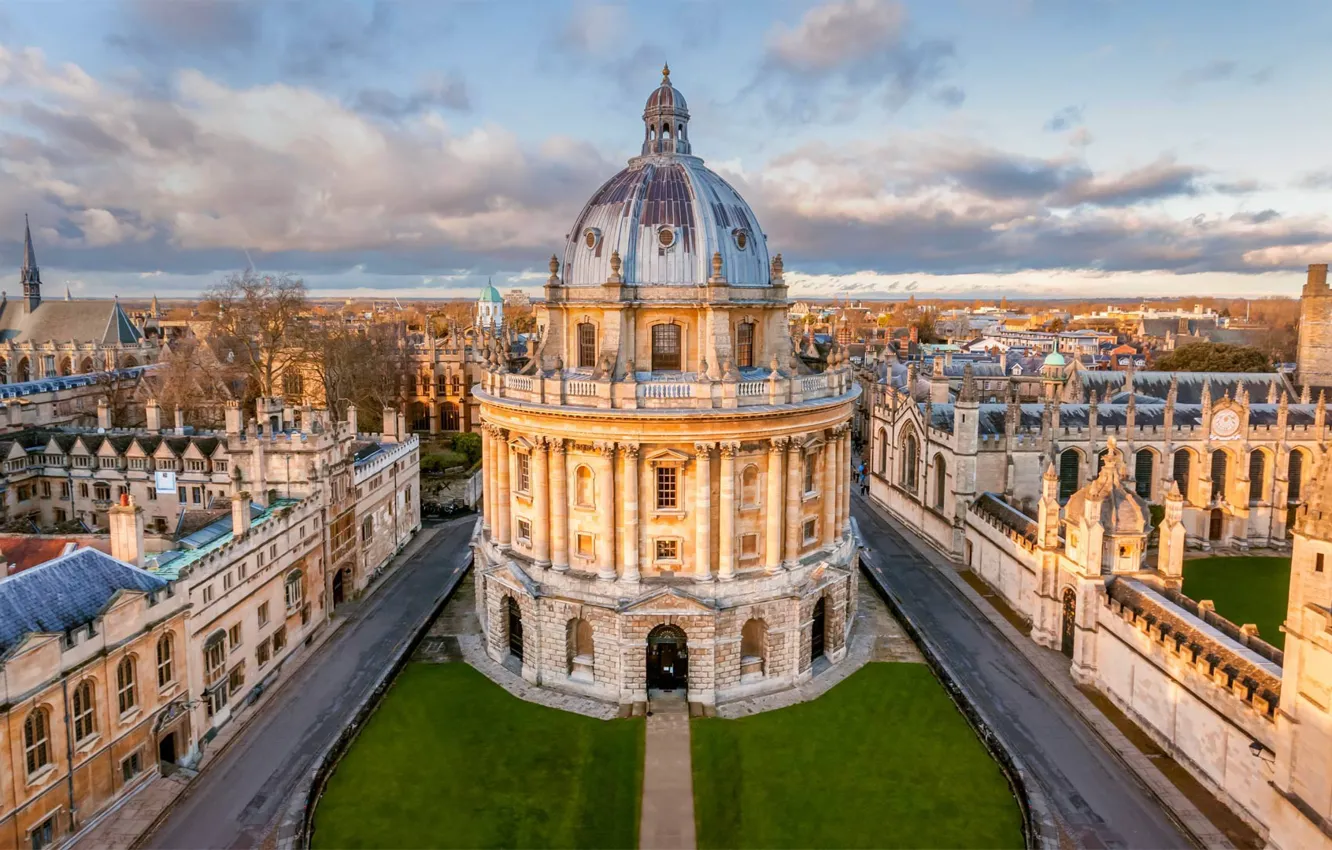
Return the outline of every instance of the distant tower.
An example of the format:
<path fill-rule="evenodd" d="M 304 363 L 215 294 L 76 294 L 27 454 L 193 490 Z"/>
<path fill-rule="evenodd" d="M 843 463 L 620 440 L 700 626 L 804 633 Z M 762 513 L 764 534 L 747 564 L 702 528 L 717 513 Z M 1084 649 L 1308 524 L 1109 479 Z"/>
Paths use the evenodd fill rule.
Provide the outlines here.
<path fill-rule="evenodd" d="M 35 255 L 28 220 L 25 213 L 25 238 L 23 262 L 20 273 L 26 309 L 31 312 L 41 304 L 41 285 L 39 269 L 35 259 Z"/>
<path fill-rule="evenodd" d="M 503 326 L 503 300 L 499 293 L 488 279 L 487 285 L 483 290 L 477 302 L 476 324 L 478 328 L 497 330 Z"/>
<path fill-rule="evenodd" d="M 1332 294 L 1327 281 L 1328 264 L 1309 264 L 1306 283 L 1301 294 L 1301 311 L 1298 341 L 1297 366 L 1297 382 L 1302 386 L 1323 386 L 1332 385 Z"/>

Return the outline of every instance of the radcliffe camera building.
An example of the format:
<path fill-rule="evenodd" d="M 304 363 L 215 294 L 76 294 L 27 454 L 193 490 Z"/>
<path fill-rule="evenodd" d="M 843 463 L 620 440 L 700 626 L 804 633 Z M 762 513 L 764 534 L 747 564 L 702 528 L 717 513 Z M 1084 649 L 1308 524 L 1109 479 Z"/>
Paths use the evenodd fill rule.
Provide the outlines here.
<path fill-rule="evenodd" d="M 475 544 L 479 611 L 490 655 L 542 685 L 622 703 L 643 701 L 651 688 L 686 690 L 689 701 L 706 704 L 798 684 L 844 656 L 855 604 L 856 549 L 849 531 L 849 423 L 860 389 L 836 354 L 824 372 L 812 372 L 796 358 L 788 331 L 788 302 L 780 255 L 770 257 L 765 236 L 745 199 L 692 153 L 688 107 L 666 71 L 645 105 L 642 153 L 595 192 L 570 229 L 562 259 L 552 256 L 534 357 L 513 360 L 505 349 L 492 350 L 478 395 L 484 431 L 485 518 Z"/>

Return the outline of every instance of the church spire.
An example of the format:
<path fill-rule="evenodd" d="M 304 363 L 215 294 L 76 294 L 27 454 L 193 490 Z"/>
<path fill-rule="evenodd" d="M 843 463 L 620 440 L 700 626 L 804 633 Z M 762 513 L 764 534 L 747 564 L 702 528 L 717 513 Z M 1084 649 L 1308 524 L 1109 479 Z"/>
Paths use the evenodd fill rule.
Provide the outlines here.
<path fill-rule="evenodd" d="M 27 308 L 30 311 L 35 309 L 41 302 L 40 288 L 41 284 L 39 270 L 36 261 L 28 218 L 25 213 L 25 234 L 23 264 L 20 271 L 21 282 Z"/>

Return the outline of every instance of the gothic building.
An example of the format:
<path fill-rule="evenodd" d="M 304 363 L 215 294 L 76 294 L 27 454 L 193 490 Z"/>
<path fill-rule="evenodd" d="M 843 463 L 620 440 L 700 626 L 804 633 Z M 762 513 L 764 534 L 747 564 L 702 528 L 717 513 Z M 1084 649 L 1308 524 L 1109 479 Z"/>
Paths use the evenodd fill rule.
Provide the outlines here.
<path fill-rule="evenodd" d="M 42 293 L 42 282 L 30 231 L 25 221 L 24 252 L 20 276 L 23 298 L 12 301 L 0 292 L 0 384 L 10 384 L 147 365 L 159 359 L 160 347 L 155 339 L 146 338 L 143 331 L 121 307 L 118 300 L 71 299 L 67 293 L 63 300 L 45 299 Z"/>
<path fill-rule="evenodd" d="M 765 236 L 745 199 L 692 153 L 690 112 L 666 71 L 645 105 L 642 152 L 595 193 L 574 221 L 561 257 L 554 256 L 530 356 L 517 358 L 504 346 L 489 349 L 478 397 L 484 434 L 485 516 L 475 544 L 478 608 L 490 655 L 539 684 L 621 703 L 640 702 L 660 688 L 704 704 L 795 685 L 844 657 L 855 605 L 856 551 L 849 524 L 849 423 L 860 389 L 837 352 L 824 372 L 812 373 L 796 356 L 787 328 L 788 301 L 780 254 L 770 258 Z"/>

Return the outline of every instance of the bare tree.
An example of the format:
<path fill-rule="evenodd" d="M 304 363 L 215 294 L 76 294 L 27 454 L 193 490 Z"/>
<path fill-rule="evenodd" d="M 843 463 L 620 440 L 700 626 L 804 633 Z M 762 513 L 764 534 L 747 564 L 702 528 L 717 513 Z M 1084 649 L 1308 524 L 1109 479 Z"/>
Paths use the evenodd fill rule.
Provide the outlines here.
<path fill-rule="evenodd" d="M 201 341 L 191 335 L 170 343 L 161 360 L 162 364 L 152 377 L 154 395 L 165 410 L 182 410 L 188 423 L 201 427 L 218 427 L 225 421 L 225 401 L 240 398 L 244 395 L 248 378 L 248 370 L 235 362 L 234 351 L 224 347 L 225 340 Z"/>
<path fill-rule="evenodd" d="M 251 395 L 273 396 L 278 394 L 279 382 L 285 369 L 300 363 L 305 356 L 304 315 L 308 308 L 306 287 L 302 279 L 288 275 L 260 275 L 251 269 L 239 274 L 233 274 L 204 294 L 205 298 L 217 303 L 217 314 L 213 321 L 212 334 L 237 354 L 238 364 L 247 370 Z"/>

